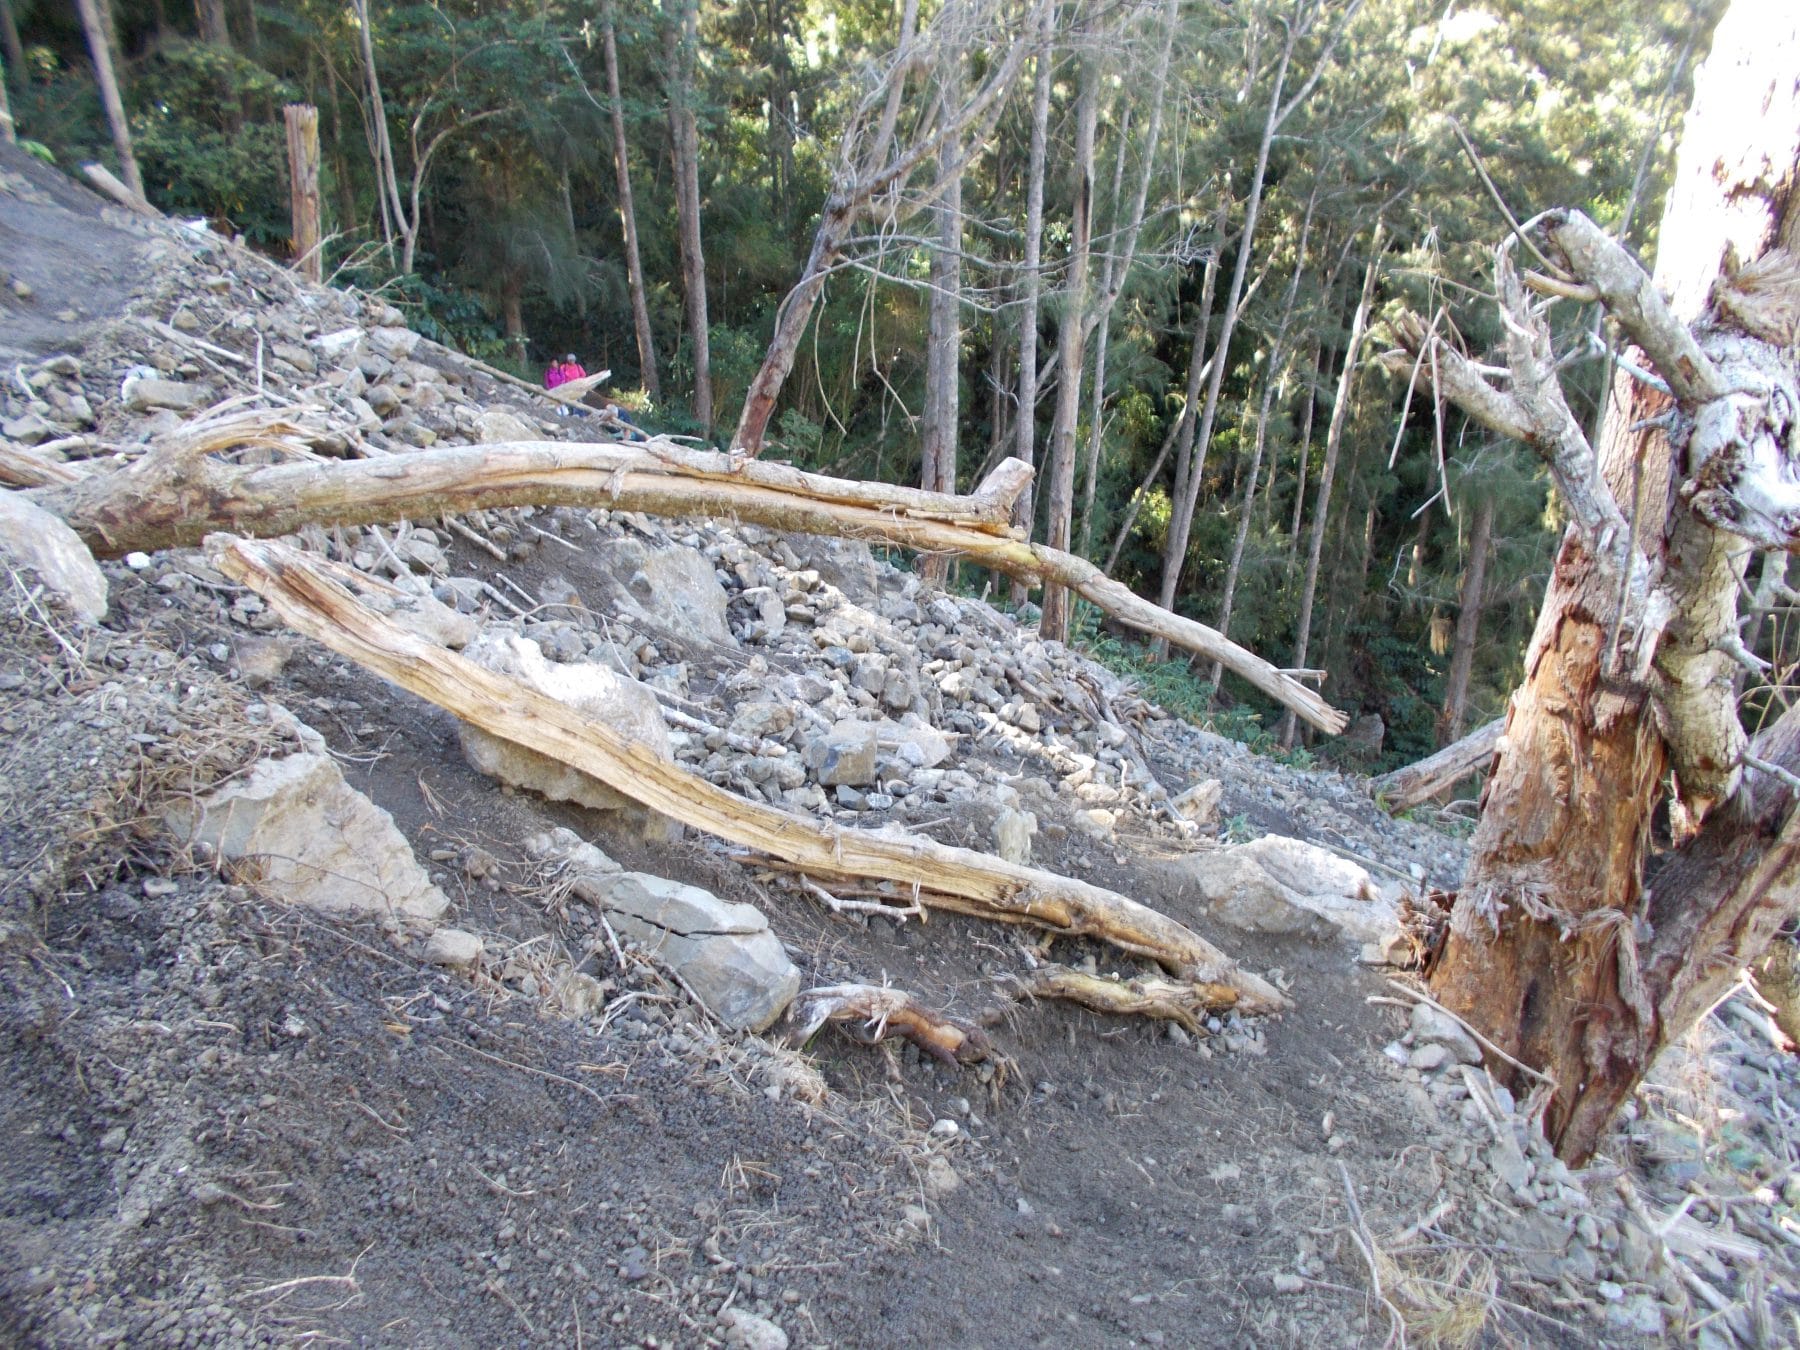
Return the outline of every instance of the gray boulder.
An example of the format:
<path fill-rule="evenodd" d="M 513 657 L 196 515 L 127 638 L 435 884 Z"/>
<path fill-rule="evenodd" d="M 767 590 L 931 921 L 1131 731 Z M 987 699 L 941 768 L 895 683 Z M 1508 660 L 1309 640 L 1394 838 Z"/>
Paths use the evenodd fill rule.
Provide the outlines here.
<path fill-rule="evenodd" d="M 1179 878 L 1196 890 L 1215 918 L 1248 931 L 1325 937 L 1340 933 L 1361 943 L 1382 944 L 1398 927 L 1397 907 L 1393 899 L 1383 894 L 1363 867 L 1315 846 L 1276 835 L 1217 852 L 1195 854 L 1172 866 Z"/>
<path fill-rule="evenodd" d="M 827 732 L 809 742 L 802 754 L 803 762 L 822 786 L 865 786 L 876 782 L 879 745 L 876 726 L 871 723 L 844 721 L 836 724 Z"/>
<path fill-rule="evenodd" d="M 574 893 L 607 911 L 610 922 L 620 936 L 640 943 L 676 970 L 705 1005 L 733 1030 L 760 1032 L 776 1021 L 798 991 L 801 976 L 760 911 L 750 905 L 724 901 L 700 888 L 646 874 L 624 872 L 608 874 L 586 873 L 575 882 Z"/>
<path fill-rule="evenodd" d="M 18 493 L 0 489 L 0 552 L 18 566 L 35 571 L 46 587 L 64 600 L 73 612 L 89 623 L 98 622 L 108 612 L 108 582 L 84 543 L 64 521 Z"/>
<path fill-rule="evenodd" d="M 671 637 L 687 643 L 716 644 L 731 648 L 738 647 L 727 620 L 728 599 L 711 563 L 698 550 L 678 545 L 649 547 L 637 539 L 623 538 L 598 546 L 600 567 L 610 573 L 618 606 Z"/>

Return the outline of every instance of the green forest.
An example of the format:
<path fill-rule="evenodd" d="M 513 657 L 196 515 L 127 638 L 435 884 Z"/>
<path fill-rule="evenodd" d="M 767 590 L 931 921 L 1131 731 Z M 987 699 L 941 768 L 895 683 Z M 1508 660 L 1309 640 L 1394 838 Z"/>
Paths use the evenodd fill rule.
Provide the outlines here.
<path fill-rule="evenodd" d="M 565 352 L 600 370 L 643 425 L 842 475 L 966 491 L 1007 454 L 1038 467 L 1023 526 L 1285 667 L 1326 671 L 1325 696 L 1359 719 L 1356 736 L 1312 751 L 1360 769 L 1406 764 L 1497 715 L 1515 683 L 1562 523 L 1543 463 L 1437 398 L 1431 362 L 1388 359 L 1392 316 L 1410 310 L 1478 361 L 1500 338 L 1487 283 L 1492 246 L 1545 207 L 1575 206 L 1648 259 L 1692 77 L 1722 6 L 1702 0 L 943 0 L 814 4 L 799 0 L 440 0 L 197 0 L 196 5 L 0 0 L 6 94 L 19 141 L 65 169 L 96 159 L 124 172 L 80 8 L 94 11 L 146 196 L 166 212 L 205 220 L 279 259 L 291 255 L 284 105 L 318 108 L 326 280 L 383 294 L 425 334 L 533 379 Z M 1247 687 L 1140 649 L 1053 601 L 1042 623 L 1142 672 L 1166 701 L 1206 709 L 1267 747 L 1295 735 Z M 1617 354 L 1594 303 L 1551 310 L 1573 413 L 1594 429 Z"/>

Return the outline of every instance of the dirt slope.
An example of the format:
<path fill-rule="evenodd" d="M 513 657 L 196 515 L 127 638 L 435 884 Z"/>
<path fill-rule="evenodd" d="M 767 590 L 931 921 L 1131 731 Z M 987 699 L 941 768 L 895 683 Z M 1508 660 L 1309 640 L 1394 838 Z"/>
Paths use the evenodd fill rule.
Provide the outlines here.
<path fill-rule="evenodd" d="M 1560 1174 L 1500 1104 L 1498 1118 L 1452 1072 L 1405 1066 L 1385 1051 L 1408 1024 L 1346 942 L 1256 937 L 1213 926 L 1171 871 L 1169 856 L 1199 844 L 1145 828 L 1098 840 L 1079 829 L 1047 760 L 996 737 L 961 752 L 975 782 L 1041 782 L 1037 862 L 1153 903 L 1292 987 L 1297 1011 L 1262 1026 L 1223 1024 L 1198 1040 L 1151 1024 L 1007 1000 L 1027 935 L 941 915 L 922 925 L 828 914 L 803 896 L 763 884 L 705 841 L 647 845 L 609 817 L 503 789 L 466 766 L 448 716 L 280 633 L 186 559 L 110 568 L 114 605 L 103 629 L 80 632 L 14 573 L 0 589 L 0 1241 L 0 1336 L 17 1344 L 173 1346 L 332 1342 L 383 1345 L 1262 1346 L 1384 1344 L 1402 1307 L 1415 1343 L 1638 1344 L 1678 1327 L 1692 1290 L 1606 1206 L 1613 1169 L 1585 1180 Z M 624 863 L 762 906 L 811 983 L 888 979 L 987 1027 L 1012 1072 L 983 1074 L 825 1033 L 803 1050 L 723 1033 L 657 966 L 611 945 L 526 848 L 534 834 L 570 826 Z M 474 977 L 426 965 L 404 934 L 316 918 L 185 856 L 155 824 L 160 807 L 292 746 L 276 704 L 320 731 L 353 783 L 391 813 L 492 958 Z M 258 259 L 135 224 L 0 146 L 0 241 L 32 297 L 0 296 L 0 344 L 22 355 L 75 354 L 97 444 L 128 444 L 144 427 L 117 404 L 119 377 L 146 356 L 143 319 L 170 321 L 214 268 L 237 305 L 293 289 Z M 1456 843 L 1386 821 L 1348 779 L 1283 769 L 1169 722 L 1146 722 L 1145 744 L 1165 782 L 1223 777 L 1227 818 L 1346 847 L 1397 873 L 1454 881 Z M 530 598 L 559 578 L 592 603 L 621 584 L 580 548 L 536 544 L 500 562 L 445 536 L 457 570 Z M 682 698 L 707 709 L 734 699 L 749 658 L 687 650 L 667 636 L 655 667 L 685 666 Z M 892 818 L 981 846 L 992 809 L 917 799 Z M 600 980 L 605 1011 L 565 1018 L 545 996 L 570 967 Z M 1765 1314 L 1783 1320 L 1792 1270 L 1778 1237 L 1763 1256 Z M 653 528 L 563 516 L 528 522 L 565 542 Z M 1700 1172 L 1636 1174 L 1671 1209 Z M 1057 959 L 1115 968 L 1106 951 L 1063 942 Z M 198 336 L 241 351 L 257 315 L 248 326 L 203 328 Z M 1773 1151 L 1781 1108 L 1770 1106 L 1750 1141 Z M 494 407 L 514 392 L 473 379 L 458 388 Z M 73 320 L 43 317 L 71 276 Z M 1734 1260 L 1723 1286 L 1737 1299 L 1753 1263 Z M 1744 1183 L 1783 1186 L 1775 1162 Z M 1372 1294 L 1371 1261 L 1398 1310 Z"/>

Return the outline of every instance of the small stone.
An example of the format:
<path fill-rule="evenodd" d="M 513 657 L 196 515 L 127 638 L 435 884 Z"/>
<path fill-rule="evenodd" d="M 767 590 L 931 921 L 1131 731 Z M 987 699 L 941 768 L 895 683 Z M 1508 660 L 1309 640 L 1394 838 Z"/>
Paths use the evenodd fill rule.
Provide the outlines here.
<path fill-rule="evenodd" d="M 22 278 L 14 278 L 11 282 L 11 290 L 16 297 L 22 300 L 31 300 L 35 294 L 34 288 Z"/>
<path fill-rule="evenodd" d="M 100 1148 L 106 1152 L 120 1152 L 124 1149 L 128 1136 L 127 1130 L 122 1126 L 116 1126 L 105 1132 L 100 1141 Z"/>
<path fill-rule="evenodd" d="M 1275 1292 L 1282 1294 L 1299 1294 L 1305 1290 L 1305 1280 L 1301 1277 L 1290 1272 L 1283 1271 L 1275 1274 L 1273 1280 Z"/>
<path fill-rule="evenodd" d="M 206 394 L 203 389 L 177 381 L 133 376 L 125 379 L 121 392 L 127 407 L 133 411 L 142 412 L 165 409 L 177 412 L 191 411 L 205 402 Z"/>
<path fill-rule="evenodd" d="M 1451 1052 L 1442 1044 L 1433 1043 L 1416 1046 L 1411 1052 L 1408 1061 L 1411 1067 L 1422 1072 L 1428 1072 L 1440 1068 L 1451 1059 Z"/>
<path fill-rule="evenodd" d="M 787 1333 L 773 1321 L 733 1306 L 724 1310 L 719 1316 L 719 1324 L 725 1331 L 725 1344 L 735 1350 L 787 1350 L 790 1343 Z"/>
<path fill-rule="evenodd" d="M 456 968 L 470 967 L 479 962 L 484 952 L 483 940 L 476 935 L 459 929 L 444 927 L 433 932 L 425 945 L 423 959 L 430 964 Z"/>

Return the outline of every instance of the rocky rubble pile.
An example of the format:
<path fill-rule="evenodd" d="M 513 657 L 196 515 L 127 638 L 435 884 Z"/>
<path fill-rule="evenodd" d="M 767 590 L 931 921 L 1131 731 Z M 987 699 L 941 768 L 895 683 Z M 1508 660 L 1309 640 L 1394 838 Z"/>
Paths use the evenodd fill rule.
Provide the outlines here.
<path fill-rule="evenodd" d="M 718 521 L 673 522 L 605 511 L 524 508 L 367 528 L 308 528 L 302 546 L 395 585 L 397 619 L 583 709 L 731 792 L 844 825 L 917 830 L 1022 863 L 1048 848 L 1073 872 L 1149 852 L 1223 924 L 1326 941 L 1349 962 L 1385 958 L 1398 899 L 1426 884 L 1454 884 L 1464 860 L 1460 842 L 1378 811 L 1359 779 L 1277 764 L 1148 704 L 1128 681 L 980 599 L 941 591 L 860 543 L 802 538 Z M 1492 1243 L 1567 1310 L 1588 1311 L 1620 1338 L 1690 1327 L 1702 1343 L 1762 1343 L 1797 1282 L 1800 1073 L 1745 995 L 1725 1005 L 1685 1060 L 1673 1056 L 1625 1125 L 1618 1159 L 1578 1176 L 1556 1161 L 1524 1108 L 1482 1068 L 1482 1050 L 1451 1020 L 1420 1003 L 1385 1054 L 1445 1164 L 1442 1205 L 1408 1239 Z M 598 420 L 548 416 L 542 400 L 409 331 L 399 310 L 367 296 L 314 290 L 220 240 L 170 231 L 146 239 L 147 291 L 84 352 L 23 365 L 0 399 L 7 451 L 62 475 L 126 457 L 226 400 L 288 407 L 318 455 L 396 455 L 432 445 L 604 435 Z M 691 994 L 731 1033 L 768 1027 L 800 986 L 802 972 L 761 913 L 699 889 L 624 868 L 564 829 L 531 841 L 589 952 L 546 958 L 520 942 L 439 926 L 445 898 L 424 872 L 357 885 L 380 897 L 396 943 L 481 989 L 526 996 L 588 1029 L 729 1063 L 777 1097 L 821 1094 L 804 1066 L 665 1007 L 663 990 Z M 179 835 L 219 856 L 277 853 L 340 880 L 350 863 L 266 843 L 231 824 L 248 799 L 326 798 L 368 825 L 353 853 L 410 851 L 347 797 L 314 733 L 271 705 L 254 705 L 261 734 L 286 753 L 175 824 Z M 255 689 L 277 684 L 299 649 L 256 595 L 231 585 L 195 552 L 177 552 L 123 564 L 181 622 L 218 635 L 186 657 Z M 463 752 L 483 772 L 551 799 L 629 815 L 641 836 L 666 843 L 680 832 L 568 767 L 468 731 Z M 1237 1016 L 1209 1019 L 1194 1054 L 1266 1052 L 1266 1031 Z M 635 978 L 605 975 L 593 955 L 611 948 Z M 336 707 L 351 743 L 365 734 L 348 699 Z M 1322 1258 L 1303 1253 L 1290 1280 L 1317 1280 Z M 857 975 L 818 961 L 812 978 Z M 762 1299 L 738 1331 L 778 1308 Z M 455 855 L 473 878 L 489 864 Z"/>

